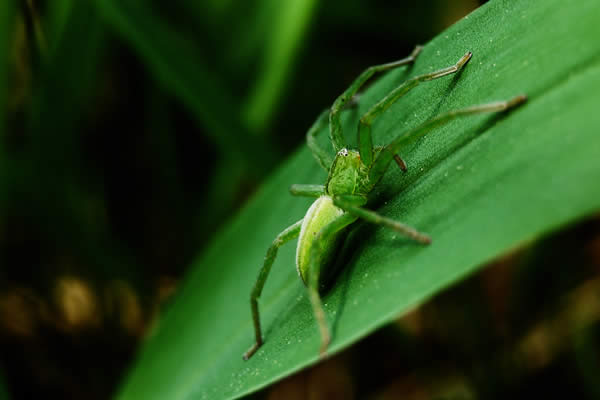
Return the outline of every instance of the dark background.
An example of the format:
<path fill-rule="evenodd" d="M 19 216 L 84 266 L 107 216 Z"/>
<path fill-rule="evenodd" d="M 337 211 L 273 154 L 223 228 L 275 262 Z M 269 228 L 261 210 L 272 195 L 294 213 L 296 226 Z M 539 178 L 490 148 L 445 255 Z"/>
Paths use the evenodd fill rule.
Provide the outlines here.
<path fill-rule="evenodd" d="M 282 35 L 281 3 L 273 0 L 144 2 L 122 2 L 125 10 L 148 22 L 145 31 L 136 33 L 118 19 L 108 0 L 95 2 L 7 0 L 13 7 L 2 23 L 0 169 L 0 359 L 6 391 L 15 399 L 46 397 L 98 399 L 110 398 L 135 358 L 136 349 L 161 308 L 166 307 L 190 263 L 283 158 L 304 142 L 304 134 L 317 115 L 367 66 L 398 59 L 483 3 L 473 0 L 386 1 L 370 0 L 323 1 L 306 10 L 306 21 L 295 38 Z M 462 398 L 553 397 L 600 398 L 599 368 L 600 266 L 600 221 L 596 218 L 569 228 L 505 258 L 398 321 L 323 364 L 293 376 L 257 395 L 272 398 Z M 154 49 L 166 50 L 170 57 L 158 63 Z"/>

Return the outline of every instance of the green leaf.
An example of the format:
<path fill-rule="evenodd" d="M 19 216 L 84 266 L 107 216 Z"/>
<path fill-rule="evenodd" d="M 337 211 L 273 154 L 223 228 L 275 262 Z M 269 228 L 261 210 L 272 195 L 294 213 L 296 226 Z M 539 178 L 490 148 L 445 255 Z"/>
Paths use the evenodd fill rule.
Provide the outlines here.
<path fill-rule="evenodd" d="M 402 154 L 410 169 L 406 175 L 394 168 L 389 170 L 371 207 L 385 215 L 410 224 L 431 235 L 434 244 L 424 248 L 382 228 L 359 223 L 350 234 L 346 255 L 339 255 L 347 266 L 331 291 L 324 296 L 327 317 L 334 330 L 330 354 L 343 349 L 498 256 L 600 209 L 600 114 L 597 107 L 600 90 L 600 2 L 584 0 L 574 3 L 552 0 L 543 2 L 498 0 L 485 5 L 428 43 L 413 69 L 390 72 L 364 94 L 358 111 L 347 111 L 346 136 L 355 136 L 357 116 L 408 76 L 451 65 L 470 49 L 475 56 L 460 75 L 422 84 L 393 106 L 374 125 L 375 142 L 386 143 L 407 129 L 447 110 L 527 94 L 530 101 L 507 115 L 467 117 L 435 130 Z M 153 331 L 121 392 L 119 399 L 228 399 L 244 395 L 318 361 L 319 334 L 303 287 L 295 272 L 293 244 L 282 247 L 260 301 L 265 343 L 249 362 L 242 362 L 241 355 L 253 342 L 248 296 L 268 246 L 277 233 L 302 217 L 311 201 L 289 196 L 288 187 L 294 183 L 321 183 L 325 176 L 304 147 L 276 171 L 244 209 L 219 235 L 193 266 L 177 297 Z"/>

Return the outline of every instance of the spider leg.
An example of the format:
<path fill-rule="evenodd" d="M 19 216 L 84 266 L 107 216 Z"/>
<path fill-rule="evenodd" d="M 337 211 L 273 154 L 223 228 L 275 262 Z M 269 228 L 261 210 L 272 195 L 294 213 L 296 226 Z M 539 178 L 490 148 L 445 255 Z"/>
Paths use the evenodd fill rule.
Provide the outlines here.
<path fill-rule="evenodd" d="M 373 211 L 360 207 L 348 196 L 340 196 L 334 198 L 334 204 L 351 214 L 373 224 L 382 225 L 392 229 L 420 243 L 425 244 L 431 243 L 431 238 L 427 235 L 418 231 L 407 225 L 381 215 Z"/>
<path fill-rule="evenodd" d="M 434 128 L 459 117 L 482 113 L 497 112 L 505 111 L 524 103 L 528 98 L 524 95 L 519 95 L 507 101 L 501 101 L 478 105 L 456 110 L 449 111 L 439 115 L 425 122 L 419 126 L 406 133 L 401 135 L 383 148 L 378 154 L 372 165 L 369 174 L 369 179 L 373 182 L 377 182 L 388 168 L 389 164 L 399 150 L 408 143 L 424 135 Z"/>
<path fill-rule="evenodd" d="M 325 194 L 325 185 L 303 184 L 293 184 L 290 188 L 291 194 L 297 196 L 315 197 L 319 197 Z"/>
<path fill-rule="evenodd" d="M 369 67 L 336 99 L 332 106 L 329 114 L 330 132 L 330 137 L 335 153 L 345 147 L 345 142 L 342 135 L 342 129 L 340 119 L 340 114 L 343 109 L 347 107 L 347 103 L 352 100 L 360 89 L 374 74 L 409 64 L 413 63 L 422 49 L 422 46 L 417 46 L 409 56 L 403 59 L 393 62 Z"/>
<path fill-rule="evenodd" d="M 313 155 L 321 167 L 328 171 L 333 161 L 333 156 L 319 145 L 316 140 L 316 135 L 327 126 L 328 120 L 329 110 L 324 110 L 313 124 L 309 129 L 306 134 L 307 144 L 311 151 Z"/>
<path fill-rule="evenodd" d="M 259 311 L 257 301 L 261 294 L 266 280 L 270 272 L 273 263 L 275 259 L 280 246 L 298 237 L 301 228 L 302 220 L 300 220 L 283 231 L 277 236 L 268 249 L 264 262 L 252 291 L 250 300 L 252 316 L 255 334 L 255 343 L 243 356 L 244 360 L 248 360 L 258 349 L 263 343 L 261 329 Z"/>
<path fill-rule="evenodd" d="M 321 337 L 320 356 L 325 356 L 329 344 L 331 340 L 331 334 L 326 320 L 321 298 L 319 292 L 319 281 L 322 258 L 322 256 L 330 244 L 331 237 L 344 228 L 356 220 L 355 216 L 349 213 L 346 212 L 323 227 L 315 237 L 311 250 L 307 287 L 309 297 L 313 310 L 314 315 L 318 325 Z"/>
<path fill-rule="evenodd" d="M 362 162 L 369 167 L 373 161 L 373 148 L 371 130 L 371 125 L 374 119 L 380 115 L 401 97 L 421 83 L 443 77 L 444 76 L 458 72 L 470 59 L 472 55 L 471 51 L 467 53 L 459 59 L 455 65 L 422 75 L 416 76 L 404 82 L 393 90 L 384 98 L 370 108 L 360 119 L 358 131 L 358 136 L 359 150 Z"/>

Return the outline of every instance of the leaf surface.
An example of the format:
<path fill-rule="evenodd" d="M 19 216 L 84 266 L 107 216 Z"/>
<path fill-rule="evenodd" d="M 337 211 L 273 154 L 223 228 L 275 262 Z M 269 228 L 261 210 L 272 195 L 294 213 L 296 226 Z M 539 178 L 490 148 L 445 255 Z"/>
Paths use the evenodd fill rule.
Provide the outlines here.
<path fill-rule="evenodd" d="M 339 256 L 347 266 L 333 288 L 324 296 L 327 317 L 334 331 L 330 353 L 341 350 L 504 253 L 597 211 L 600 207 L 600 118 L 597 105 L 600 91 L 600 3 L 595 0 L 581 0 L 575 4 L 556 0 L 542 2 L 498 0 L 488 3 L 428 43 L 413 68 L 389 72 L 362 96 L 359 108 L 346 114 L 346 136 L 355 137 L 357 117 L 407 77 L 451 65 L 470 49 L 475 55 L 461 74 L 420 85 L 392 107 L 373 125 L 375 143 L 383 144 L 415 125 L 447 110 L 528 94 L 529 103 L 508 114 L 462 118 L 432 132 L 402 154 L 410 170 L 406 174 L 390 168 L 370 206 L 382 214 L 409 224 L 431 235 L 434 243 L 426 248 L 404 239 L 387 229 L 358 223 L 349 235 L 346 253 Z M 325 177 L 306 148 L 302 148 L 276 171 L 235 219 L 225 228 L 192 267 L 178 295 L 151 334 L 118 397 L 122 399 L 227 399 L 242 396 L 318 361 L 319 334 L 305 292 L 294 268 L 294 244 L 282 247 L 260 301 L 266 343 L 249 362 L 242 361 L 241 355 L 252 343 L 253 337 L 248 298 L 268 245 L 279 232 L 302 217 L 311 200 L 290 197 L 287 190 L 292 183 L 322 183 Z"/>

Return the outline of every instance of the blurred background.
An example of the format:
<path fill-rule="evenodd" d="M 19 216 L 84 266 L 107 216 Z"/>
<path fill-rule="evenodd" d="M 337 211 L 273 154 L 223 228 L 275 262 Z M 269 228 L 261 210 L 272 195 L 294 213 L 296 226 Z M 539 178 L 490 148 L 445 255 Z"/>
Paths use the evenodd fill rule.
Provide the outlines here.
<path fill-rule="evenodd" d="M 483 3 L 475 0 L 438 0 L 416 1 L 366 0 L 325 1 L 309 0 L 174 0 L 169 2 L 46 0 L 1 0 L 0 5 L 0 359 L 0 396 L 16 399 L 51 397 L 71 399 L 108 399 L 115 393 L 148 329 L 178 287 L 188 265 L 209 244 L 214 233 L 233 216 L 280 161 L 304 143 L 304 134 L 317 115 L 367 66 L 401 58 Z M 508 256 L 398 321 L 324 363 L 289 378 L 257 394 L 256 398 L 289 399 L 375 398 L 390 399 L 549 397 L 600 398 L 600 218 L 588 220 Z M 578 265 L 576 273 L 564 267 Z"/>

